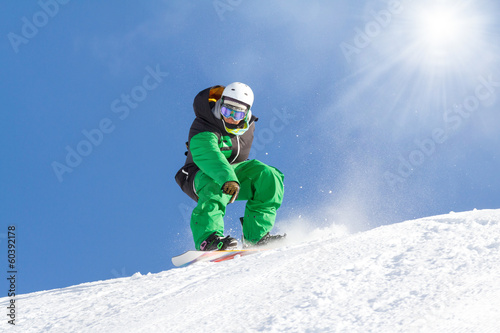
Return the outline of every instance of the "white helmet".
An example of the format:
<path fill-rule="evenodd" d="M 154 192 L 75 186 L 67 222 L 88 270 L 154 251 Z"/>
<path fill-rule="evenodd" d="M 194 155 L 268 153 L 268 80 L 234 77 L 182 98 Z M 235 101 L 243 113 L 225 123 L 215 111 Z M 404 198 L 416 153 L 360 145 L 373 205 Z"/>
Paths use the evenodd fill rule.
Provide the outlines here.
<path fill-rule="evenodd" d="M 222 94 L 222 98 L 227 97 L 234 100 L 241 102 L 247 105 L 250 110 L 254 100 L 254 96 L 253 92 L 249 86 L 245 84 L 239 82 L 235 82 L 226 86 Z"/>

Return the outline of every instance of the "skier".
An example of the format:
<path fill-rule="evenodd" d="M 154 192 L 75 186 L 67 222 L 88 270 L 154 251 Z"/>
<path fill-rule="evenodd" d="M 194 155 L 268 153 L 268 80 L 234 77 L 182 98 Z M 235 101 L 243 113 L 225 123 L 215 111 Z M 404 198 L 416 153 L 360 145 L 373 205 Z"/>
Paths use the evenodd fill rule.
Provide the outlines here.
<path fill-rule="evenodd" d="M 274 224 L 277 210 L 281 205 L 284 191 L 283 184 L 284 176 L 280 171 L 257 160 L 248 160 L 257 118 L 252 113 L 251 109 L 254 99 L 254 94 L 250 87 L 240 82 L 233 82 L 226 87 L 217 85 L 199 92 L 194 100 L 193 106 L 196 117 L 191 126 L 188 139 L 185 165 L 178 171 L 175 177 L 177 183 L 186 194 L 196 201 L 197 205 L 192 212 L 190 224 L 196 249 L 206 251 L 231 249 L 237 247 L 237 240 L 230 236 L 224 237 L 224 217 L 227 205 L 237 200 L 247 200 L 244 216 L 241 220 L 245 245 L 263 245 L 283 237 L 279 235 L 269 235 Z"/>

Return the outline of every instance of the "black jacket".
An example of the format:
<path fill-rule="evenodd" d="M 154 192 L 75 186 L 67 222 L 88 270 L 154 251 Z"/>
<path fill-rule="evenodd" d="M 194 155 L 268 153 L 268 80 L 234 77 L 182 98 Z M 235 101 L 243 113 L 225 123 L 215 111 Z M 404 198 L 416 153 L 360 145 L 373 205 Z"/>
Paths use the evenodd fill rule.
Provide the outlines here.
<path fill-rule="evenodd" d="M 209 175 L 214 174 L 223 175 L 220 177 L 214 177 L 214 181 L 218 182 L 221 187 L 225 181 L 236 180 L 234 173 L 229 165 L 238 163 L 247 160 L 249 155 L 253 139 L 256 117 L 252 115 L 249 121 L 248 130 L 241 135 L 234 135 L 227 132 L 222 119 L 218 119 L 211 110 L 220 98 L 224 87 L 220 86 L 216 86 L 206 89 L 197 94 L 194 100 L 193 107 L 196 117 L 193 122 L 190 129 L 187 145 L 188 149 L 187 156 L 184 166 L 178 171 L 175 177 L 177 183 L 185 193 L 189 195 L 194 201 L 198 200 L 194 186 L 194 178 L 196 174 L 200 169 Z M 191 139 L 199 134 L 203 134 L 197 138 L 207 138 L 217 140 L 217 150 L 214 158 L 209 161 L 201 162 L 205 153 L 208 157 L 213 151 L 213 145 L 196 139 L 196 152 L 194 158 L 192 152 Z M 227 170 L 227 173 L 220 172 L 220 170 Z M 199 161 L 197 166 L 194 160 Z M 206 135 L 212 133 L 214 135 Z"/>

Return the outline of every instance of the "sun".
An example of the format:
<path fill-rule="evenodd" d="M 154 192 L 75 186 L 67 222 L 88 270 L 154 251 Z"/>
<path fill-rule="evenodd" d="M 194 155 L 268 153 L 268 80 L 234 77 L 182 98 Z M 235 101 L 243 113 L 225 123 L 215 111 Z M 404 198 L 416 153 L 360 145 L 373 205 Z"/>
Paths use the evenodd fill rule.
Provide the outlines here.
<path fill-rule="evenodd" d="M 443 57 L 449 56 L 459 51 L 467 46 L 470 26 L 470 21 L 460 12 L 458 8 L 451 6 L 437 5 L 419 9 L 415 14 L 415 41 L 419 49 L 428 56 Z"/>
<path fill-rule="evenodd" d="M 422 13 L 419 19 L 420 29 L 420 38 L 434 47 L 439 47 L 456 41 L 462 33 L 462 26 L 460 23 L 460 19 L 453 13 L 442 8 L 438 8 L 431 11 L 425 12 Z"/>
<path fill-rule="evenodd" d="M 409 39 L 414 51 L 431 67 L 445 67 L 463 65 L 475 60 L 485 47 L 484 39 L 485 33 L 484 29 L 485 25 L 484 15 L 480 14 L 478 10 L 483 8 L 479 8 L 468 1 L 452 1 L 443 0 L 439 1 L 433 1 L 415 5 L 409 16 L 411 31 Z"/>

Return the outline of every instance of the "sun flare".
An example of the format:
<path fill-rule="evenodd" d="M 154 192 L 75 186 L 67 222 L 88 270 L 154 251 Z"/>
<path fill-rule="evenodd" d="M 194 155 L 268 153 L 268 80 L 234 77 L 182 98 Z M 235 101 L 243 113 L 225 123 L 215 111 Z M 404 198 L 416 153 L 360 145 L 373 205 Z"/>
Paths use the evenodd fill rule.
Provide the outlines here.
<path fill-rule="evenodd" d="M 415 24 L 416 42 L 421 51 L 425 52 L 429 56 L 447 56 L 463 50 L 468 45 L 471 27 L 470 22 L 461 12 L 449 6 L 438 6 L 434 7 L 427 7 L 421 10 L 416 13 Z"/>
<path fill-rule="evenodd" d="M 434 46 L 438 46 L 441 44 L 447 44 L 448 42 L 456 40 L 461 34 L 461 27 L 460 20 L 452 13 L 443 9 L 438 9 L 434 11 L 427 13 L 420 18 L 421 30 L 421 38 Z"/>
<path fill-rule="evenodd" d="M 388 115 L 387 119 L 395 120 L 402 125 L 412 121 L 417 117 L 422 122 L 433 120 L 437 123 L 441 121 L 443 110 L 464 100 L 478 86 L 478 78 L 490 73 L 498 61 L 497 42 L 492 31 L 495 21 L 489 8 L 467 0 L 423 0 L 421 1 L 406 1 L 405 5 L 379 35 L 373 39 L 372 48 L 366 48 L 366 52 L 360 53 L 364 67 L 359 71 L 364 75 L 353 96 L 366 87 L 373 87 L 378 91 L 373 99 L 384 105 Z"/>

